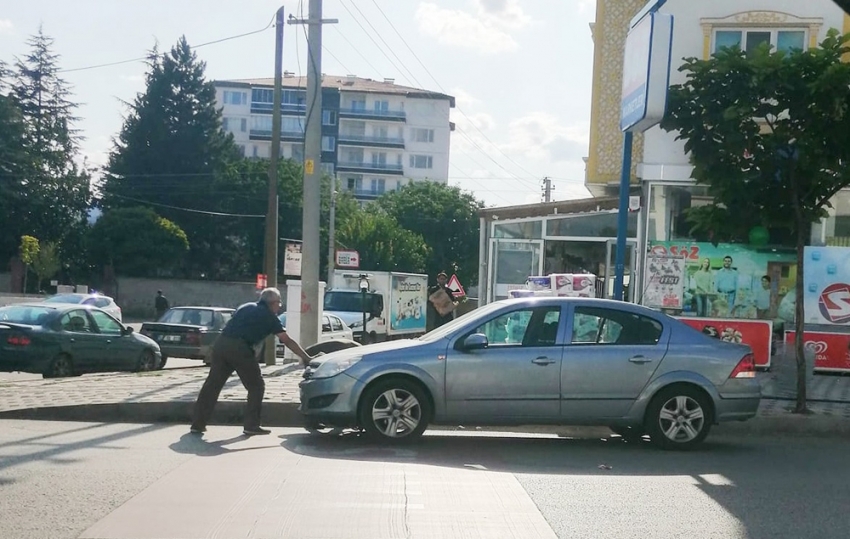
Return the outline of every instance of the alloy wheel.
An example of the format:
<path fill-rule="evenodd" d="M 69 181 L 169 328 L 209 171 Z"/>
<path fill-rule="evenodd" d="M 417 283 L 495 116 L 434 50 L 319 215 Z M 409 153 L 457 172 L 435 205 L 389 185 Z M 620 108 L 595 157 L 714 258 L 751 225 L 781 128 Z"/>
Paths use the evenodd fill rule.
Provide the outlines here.
<path fill-rule="evenodd" d="M 705 427 L 705 413 L 701 405 L 693 398 L 683 395 L 678 395 L 667 400 L 663 405 L 658 415 L 658 419 L 660 430 L 667 439 L 677 443 L 687 443 L 697 438 Z"/>
<path fill-rule="evenodd" d="M 422 407 L 418 399 L 411 393 L 403 389 L 388 389 L 380 394 L 373 402 L 371 413 L 372 422 L 376 429 L 388 438 L 404 438 L 416 430 L 422 419 Z"/>

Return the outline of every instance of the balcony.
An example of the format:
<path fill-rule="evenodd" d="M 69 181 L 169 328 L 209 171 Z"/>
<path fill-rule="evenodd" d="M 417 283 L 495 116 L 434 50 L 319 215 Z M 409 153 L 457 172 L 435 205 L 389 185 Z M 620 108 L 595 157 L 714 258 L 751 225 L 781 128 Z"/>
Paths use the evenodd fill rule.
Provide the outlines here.
<path fill-rule="evenodd" d="M 378 120 L 396 122 L 404 122 L 406 119 L 406 113 L 402 110 L 380 110 L 350 107 L 345 109 L 341 107 L 339 113 L 341 118 L 350 118 L 363 119 Z"/>
<path fill-rule="evenodd" d="M 306 104 L 296 104 L 282 103 L 281 108 L 281 113 L 287 115 L 303 115 L 306 111 Z M 272 114 L 273 110 L 273 103 L 257 102 L 251 102 L 251 113 L 268 114 Z"/>
<path fill-rule="evenodd" d="M 251 129 L 249 132 L 249 140 L 258 140 L 271 141 L 272 130 L 256 129 Z M 281 140 L 288 142 L 302 142 L 304 139 L 304 133 L 301 131 L 281 131 Z"/>
<path fill-rule="evenodd" d="M 391 137 L 369 136 L 358 134 L 352 134 L 340 133 L 338 138 L 340 144 L 352 146 L 367 146 L 404 149 L 405 145 L 404 137 Z"/>
<path fill-rule="evenodd" d="M 341 172 L 369 172 L 385 174 L 399 175 L 403 175 L 403 165 L 399 164 L 366 162 L 344 161 L 338 161 L 337 166 L 337 170 Z"/>
<path fill-rule="evenodd" d="M 348 191 L 356 198 L 359 199 L 365 199 L 372 200 L 376 199 L 381 196 L 388 191 L 384 190 L 358 189 L 353 189 Z"/>

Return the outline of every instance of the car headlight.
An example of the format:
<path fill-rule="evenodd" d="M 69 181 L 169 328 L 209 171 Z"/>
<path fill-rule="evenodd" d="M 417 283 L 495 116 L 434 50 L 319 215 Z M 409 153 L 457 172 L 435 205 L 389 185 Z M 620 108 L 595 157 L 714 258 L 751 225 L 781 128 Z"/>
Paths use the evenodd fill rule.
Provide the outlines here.
<path fill-rule="evenodd" d="M 337 375 L 347 370 L 360 361 L 362 357 L 355 356 L 355 357 L 337 360 L 328 360 L 321 364 L 313 373 L 311 378 L 329 378 Z"/>
<path fill-rule="evenodd" d="M 348 325 L 352 328 L 352 329 L 362 327 L 363 325 L 362 319 L 358 321 L 356 321 Z"/>

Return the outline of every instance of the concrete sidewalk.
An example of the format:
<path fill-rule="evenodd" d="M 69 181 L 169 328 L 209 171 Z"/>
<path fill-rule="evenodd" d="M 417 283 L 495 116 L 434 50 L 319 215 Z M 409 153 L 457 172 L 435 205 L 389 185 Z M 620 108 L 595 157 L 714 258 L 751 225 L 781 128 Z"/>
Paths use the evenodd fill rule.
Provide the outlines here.
<path fill-rule="evenodd" d="M 91 374 L 73 378 L 0 382 L 0 418 L 112 422 L 153 423 L 170 422 L 189 424 L 193 404 L 206 377 L 207 367 L 199 367 L 140 373 Z M 740 434 L 799 433 L 832 435 L 850 435 L 850 376 L 815 375 L 808 382 L 811 415 L 802 416 L 791 413 L 795 396 L 795 373 L 793 361 L 776 359 L 771 371 L 757 374 L 765 395 L 755 420 L 718 426 L 716 431 Z M 262 367 L 266 388 L 263 409 L 264 425 L 282 427 L 303 425 L 302 418 L 297 410 L 302 370 L 295 364 Z M 235 375 L 228 382 L 222 392 L 211 424 L 241 424 L 246 392 Z M 559 432 L 565 429 L 554 427 Z"/>

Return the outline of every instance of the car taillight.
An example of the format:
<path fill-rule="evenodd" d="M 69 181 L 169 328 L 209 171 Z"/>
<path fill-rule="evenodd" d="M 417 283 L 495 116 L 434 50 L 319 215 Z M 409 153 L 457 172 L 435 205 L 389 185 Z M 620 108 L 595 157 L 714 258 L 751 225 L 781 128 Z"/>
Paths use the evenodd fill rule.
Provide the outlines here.
<path fill-rule="evenodd" d="M 738 363 L 730 375 L 730 379 L 755 378 L 756 371 L 755 370 L 755 362 L 753 353 L 748 353 Z"/>
<path fill-rule="evenodd" d="M 196 345 L 200 345 L 200 333 L 196 332 L 189 332 L 185 337 L 184 342 L 188 344 Z"/>
<path fill-rule="evenodd" d="M 7 338 L 7 344 L 15 346 L 27 346 L 31 344 L 31 340 L 29 337 L 22 335 L 14 335 Z"/>

